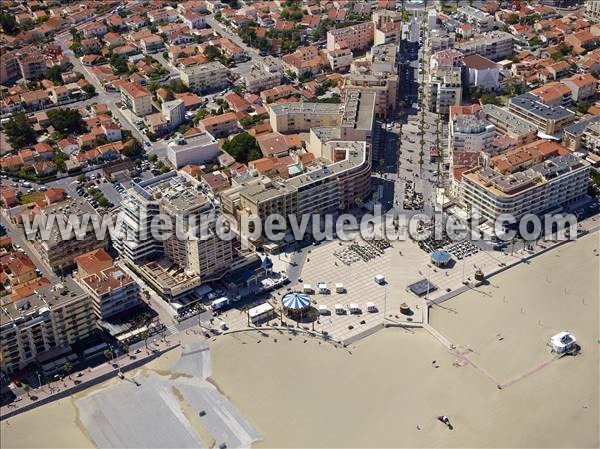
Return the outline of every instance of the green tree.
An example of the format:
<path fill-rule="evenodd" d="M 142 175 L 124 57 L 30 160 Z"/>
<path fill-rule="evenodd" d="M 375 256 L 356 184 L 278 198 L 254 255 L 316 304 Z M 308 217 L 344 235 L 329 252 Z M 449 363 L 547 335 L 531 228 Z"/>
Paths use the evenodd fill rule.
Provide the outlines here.
<path fill-rule="evenodd" d="M 131 138 L 127 142 L 123 150 L 123 155 L 129 158 L 137 158 L 143 154 L 143 147 L 137 139 Z"/>
<path fill-rule="evenodd" d="M 208 59 L 212 61 L 220 55 L 220 52 L 217 47 L 216 47 L 212 45 L 208 45 L 205 49 L 204 52 L 204 56 Z"/>
<path fill-rule="evenodd" d="M 255 138 L 246 132 L 243 132 L 233 137 L 231 140 L 227 140 L 223 145 L 223 149 L 226 151 L 239 162 L 245 164 L 252 160 L 258 159 L 262 157 L 262 154 Z"/>
<path fill-rule="evenodd" d="M 482 104 L 493 104 L 499 106 L 503 105 L 502 104 L 500 100 L 495 93 L 485 93 L 481 96 L 480 100 Z"/>
<path fill-rule="evenodd" d="M 527 42 L 530 44 L 528 45 L 533 46 L 539 46 L 543 44 L 543 43 L 540 37 L 539 36 L 535 36 Z"/>
<path fill-rule="evenodd" d="M 6 34 L 13 35 L 18 34 L 20 30 L 14 15 L 9 13 L 2 12 L 0 15 L 0 25 L 2 29 Z"/>
<path fill-rule="evenodd" d="M 127 61 L 123 56 L 113 53 L 110 58 L 110 64 L 113 69 L 113 73 L 116 75 L 120 75 L 128 72 L 128 68 Z"/>
<path fill-rule="evenodd" d="M 180 93 L 187 92 L 188 90 L 184 83 L 180 80 L 171 80 L 169 83 L 168 87 L 172 92 L 176 93 Z"/>
<path fill-rule="evenodd" d="M 60 151 L 57 151 L 53 159 L 56 164 L 58 168 L 61 172 L 67 172 L 66 166 L 66 162 L 69 158 L 70 157 L 66 154 Z"/>
<path fill-rule="evenodd" d="M 204 108 L 200 108 L 195 114 L 193 118 L 193 122 L 196 124 L 201 120 L 205 118 L 209 115 L 209 113 L 208 109 Z"/>
<path fill-rule="evenodd" d="M 590 103 L 586 101 L 582 101 L 577 104 L 577 111 L 581 113 L 581 114 L 585 114 L 588 110 L 590 107 Z"/>
<path fill-rule="evenodd" d="M 70 372 L 72 371 L 73 367 L 73 365 L 69 362 L 65 362 L 63 366 L 63 370 L 65 373 L 65 374 L 69 375 L 69 379 L 70 377 Z"/>
<path fill-rule="evenodd" d="M 61 75 L 66 72 L 70 70 L 73 66 L 69 63 L 64 63 L 59 65 L 55 65 L 49 68 L 45 78 L 50 80 L 57 84 L 62 84 L 62 80 Z"/>
<path fill-rule="evenodd" d="M 85 132 L 86 127 L 78 110 L 69 108 L 61 109 L 48 110 L 47 115 L 49 120 L 54 129 L 64 135 L 72 134 L 79 134 Z"/>
<path fill-rule="evenodd" d="M 26 146 L 35 144 L 37 140 L 36 135 L 27 117 L 24 113 L 19 113 L 8 121 L 4 126 L 4 131 L 13 149 L 19 149 Z"/>
<path fill-rule="evenodd" d="M 87 95 L 92 96 L 96 94 L 96 90 L 94 86 L 92 84 L 88 84 L 83 87 L 83 90 Z"/>

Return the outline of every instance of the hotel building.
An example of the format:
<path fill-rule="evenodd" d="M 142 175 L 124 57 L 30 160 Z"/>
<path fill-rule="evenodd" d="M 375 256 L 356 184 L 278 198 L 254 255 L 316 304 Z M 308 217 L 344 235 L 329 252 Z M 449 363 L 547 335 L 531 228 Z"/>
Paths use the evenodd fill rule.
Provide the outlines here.
<path fill-rule="evenodd" d="M 541 214 L 545 212 L 581 199 L 588 192 L 590 164 L 570 153 L 561 155 L 550 157 L 522 171 L 502 173 L 494 168 L 479 168 L 463 174 L 461 180 L 461 190 L 462 200 L 471 210 L 476 211 L 485 219 L 493 222 L 502 214 L 511 214 L 517 221 L 527 214 Z"/>

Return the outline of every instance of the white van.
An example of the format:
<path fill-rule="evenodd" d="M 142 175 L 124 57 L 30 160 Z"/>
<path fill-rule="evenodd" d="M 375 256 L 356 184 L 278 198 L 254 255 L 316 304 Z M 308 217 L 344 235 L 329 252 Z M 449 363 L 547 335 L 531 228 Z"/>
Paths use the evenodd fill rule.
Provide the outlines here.
<path fill-rule="evenodd" d="M 221 297 L 219 298 L 214 300 L 211 305 L 212 310 L 219 310 L 229 305 L 229 298 L 225 297 Z"/>

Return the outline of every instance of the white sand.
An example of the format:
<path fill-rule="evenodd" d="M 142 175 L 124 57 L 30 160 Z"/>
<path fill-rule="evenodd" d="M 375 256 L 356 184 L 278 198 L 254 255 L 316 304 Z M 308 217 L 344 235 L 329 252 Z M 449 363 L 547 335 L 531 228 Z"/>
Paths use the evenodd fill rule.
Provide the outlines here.
<path fill-rule="evenodd" d="M 0 445 L 3 449 L 16 448 L 94 448 L 94 445 L 77 422 L 77 411 L 71 398 L 57 401 L 30 411 L 2 421 L 0 425 Z"/>

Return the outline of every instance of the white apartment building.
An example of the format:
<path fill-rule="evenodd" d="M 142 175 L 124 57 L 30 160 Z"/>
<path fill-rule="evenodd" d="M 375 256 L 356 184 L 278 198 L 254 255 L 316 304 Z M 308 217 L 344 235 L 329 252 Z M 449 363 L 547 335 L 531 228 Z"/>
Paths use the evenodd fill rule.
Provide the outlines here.
<path fill-rule="evenodd" d="M 462 97 L 462 88 L 461 69 L 456 67 L 440 68 L 435 72 L 430 72 L 428 81 L 425 89 L 426 101 L 430 112 L 444 115 L 448 114 L 451 106 L 460 106 Z"/>
<path fill-rule="evenodd" d="M 222 89 L 228 85 L 228 70 L 224 65 L 217 61 L 214 61 L 203 64 L 181 68 L 179 71 L 182 82 L 189 88 L 199 92 L 210 91 Z"/>
<path fill-rule="evenodd" d="M 596 0 L 589 0 L 585 2 L 586 10 L 585 8 L 585 13 L 588 18 L 595 20 L 600 20 L 600 1 Z"/>
<path fill-rule="evenodd" d="M 0 371 L 6 374 L 21 370 L 31 363 L 41 363 L 43 371 L 52 372 L 60 371 L 67 359 L 61 356 L 52 363 L 42 363 L 49 351 L 60 348 L 66 353 L 71 353 L 70 346 L 92 334 L 96 328 L 96 322 L 90 298 L 72 278 L 68 277 L 56 284 L 47 284 L 36 288 L 34 293 L 26 297 L 15 299 L 6 296 L 0 300 Z"/>
<path fill-rule="evenodd" d="M 582 142 L 583 146 L 590 152 L 600 157 L 600 121 L 596 121 L 587 125 L 583 133 Z"/>
<path fill-rule="evenodd" d="M 123 259 L 137 265 L 160 256 L 163 252 L 162 243 L 153 238 L 151 232 L 152 219 L 159 213 L 159 202 L 160 196 L 150 191 L 149 187 L 156 183 L 174 176 L 174 172 L 170 172 L 152 179 L 138 183 L 132 182 L 130 187 L 124 192 L 120 207 L 123 218 L 122 233 L 113 240 L 113 245 Z"/>
<path fill-rule="evenodd" d="M 312 127 L 330 127 L 339 125 L 340 113 L 340 104 L 297 102 L 293 102 L 287 103 L 272 105 L 269 110 L 270 123 L 273 131 L 282 133 L 307 131 Z"/>
<path fill-rule="evenodd" d="M 489 149 L 496 134 L 496 127 L 478 115 L 472 114 L 463 115 L 458 113 L 449 123 L 449 151 L 460 151 L 477 153 Z"/>
<path fill-rule="evenodd" d="M 340 48 L 342 49 L 337 49 L 326 52 L 327 59 L 329 63 L 331 70 L 336 71 L 346 69 L 352 64 L 353 58 L 352 51 L 347 48 Z"/>
<path fill-rule="evenodd" d="M 473 25 L 474 29 L 477 33 L 481 33 L 488 32 L 493 30 L 496 22 L 494 16 L 479 9 L 473 7 L 469 5 L 464 5 L 457 9 L 457 14 L 458 14 L 467 20 L 467 22 Z"/>
<path fill-rule="evenodd" d="M 431 50 L 431 54 L 436 52 L 454 47 L 455 39 L 454 33 L 450 33 L 444 29 L 438 28 L 429 31 L 429 43 Z"/>
<path fill-rule="evenodd" d="M 115 266 L 100 270 L 80 279 L 80 284 L 92 299 L 93 309 L 95 314 L 98 319 L 105 320 L 132 308 L 140 304 L 139 286 L 122 268 Z"/>
<path fill-rule="evenodd" d="M 588 192 L 590 164 L 572 154 L 567 154 L 560 156 L 552 157 L 523 171 L 507 174 L 503 174 L 491 168 L 475 169 L 470 172 L 463 173 L 461 181 L 461 190 L 462 200 L 471 210 L 476 211 L 484 218 L 494 223 L 500 214 L 511 214 L 517 221 L 528 213 L 539 214 L 576 201 L 582 198 Z"/>
<path fill-rule="evenodd" d="M 466 56 L 474 54 L 478 54 L 488 59 L 496 61 L 508 58 L 512 55 L 514 46 L 513 35 L 498 30 L 484 33 L 469 40 L 455 44 L 455 48 L 460 51 Z"/>
<path fill-rule="evenodd" d="M 281 84 L 282 80 L 282 72 L 278 71 L 270 72 L 262 68 L 254 66 L 247 72 L 242 75 L 242 80 L 244 81 L 247 92 L 258 93 L 264 90 L 270 89 Z"/>
<path fill-rule="evenodd" d="M 185 106 L 184 101 L 180 99 L 175 99 L 177 100 L 167 101 L 162 103 L 161 107 L 161 111 L 163 116 L 167 121 L 171 129 L 175 129 L 185 122 Z"/>
<path fill-rule="evenodd" d="M 217 211 L 214 200 L 199 192 L 188 178 L 173 171 L 139 184 L 134 183 L 127 191 L 121 207 L 126 213 L 124 224 L 126 231 L 132 229 L 139 232 L 131 232 L 131 238 L 127 240 L 121 239 L 115 246 L 126 261 L 139 267 L 143 276 L 159 292 L 170 300 L 185 294 L 206 281 L 218 279 L 228 271 L 235 256 L 234 244 L 233 240 L 219 239 L 215 233 L 215 220 Z M 167 223 L 171 232 L 170 237 L 162 241 L 155 239 L 150 232 L 151 218 L 159 213 L 171 218 L 171 222 Z"/>
<path fill-rule="evenodd" d="M 347 48 L 352 51 L 366 49 L 373 43 L 374 35 L 374 26 L 373 22 L 366 22 L 338 29 L 332 29 L 327 32 L 327 50 L 332 51 L 338 48 Z"/>

